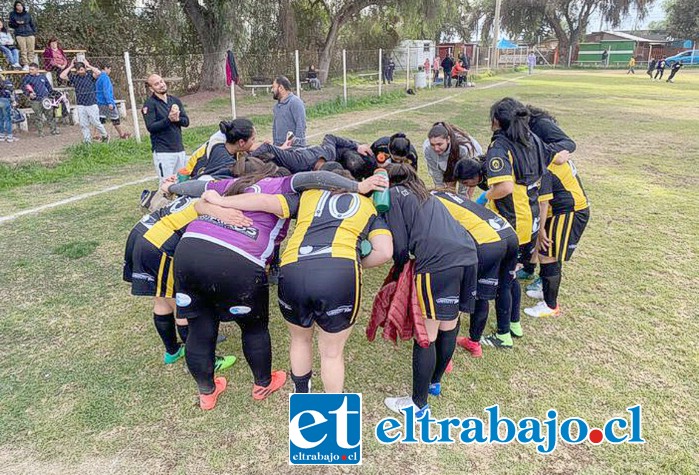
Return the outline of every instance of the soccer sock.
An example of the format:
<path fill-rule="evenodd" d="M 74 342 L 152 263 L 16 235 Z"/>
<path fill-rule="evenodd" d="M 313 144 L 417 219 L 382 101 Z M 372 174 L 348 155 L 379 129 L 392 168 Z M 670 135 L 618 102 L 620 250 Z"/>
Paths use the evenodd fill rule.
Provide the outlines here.
<path fill-rule="evenodd" d="M 187 325 L 176 325 L 177 333 L 179 334 L 180 338 L 183 343 L 186 343 L 187 338 L 189 330 L 189 326 Z"/>
<path fill-rule="evenodd" d="M 242 343 L 243 352 L 247 362 L 253 374 L 254 380 L 256 385 L 264 387 L 269 386 L 271 379 L 272 354 L 271 341 L 267 322 L 261 323 L 256 318 L 249 321 L 242 321 L 236 320 L 241 329 Z"/>
<path fill-rule="evenodd" d="M 429 385 L 435 371 L 436 359 L 436 353 L 435 342 L 431 342 L 427 348 L 423 348 L 414 340 L 413 351 L 413 388 L 412 399 L 415 405 L 422 409 L 427 403 Z"/>
<path fill-rule="evenodd" d="M 475 303 L 475 310 L 470 316 L 470 322 L 469 335 L 471 340 L 478 342 L 482 335 L 486 325 L 489 311 L 489 304 L 488 300 L 477 299 Z"/>
<path fill-rule="evenodd" d="M 520 320 L 521 289 L 519 282 L 515 279 L 511 285 L 511 305 L 510 322 L 519 322 Z"/>
<path fill-rule="evenodd" d="M 185 358 L 191 375 L 196 381 L 200 394 L 212 394 L 215 390 L 214 374 L 215 362 L 215 354 L 216 338 L 218 333 L 219 323 L 218 318 L 214 315 L 208 312 L 202 312 L 195 318 L 190 321 L 190 333 L 187 338 Z"/>
<path fill-rule="evenodd" d="M 174 314 L 172 313 L 165 315 L 160 315 L 153 313 L 154 320 L 154 324 L 167 352 L 172 355 L 178 352 L 180 347 L 177 341 L 177 337 L 175 329 L 175 325 Z"/>
<path fill-rule="evenodd" d="M 523 265 L 523 270 L 530 275 L 534 273 L 536 269 L 536 263 L 530 262 L 528 262 Z"/>
<path fill-rule="evenodd" d="M 456 340 L 460 326 L 460 321 L 453 330 L 447 331 L 439 331 L 435 343 L 435 348 L 436 358 L 435 369 L 431 379 L 431 383 L 439 383 L 445 371 L 447 366 L 453 355 L 456 345 Z"/>
<path fill-rule="evenodd" d="M 541 264 L 540 274 L 541 276 L 544 299 L 548 307 L 554 309 L 557 305 L 557 298 L 559 291 L 561 279 L 561 266 L 560 262 L 553 262 L 555 263 Z"/>
<path fill-rule="evenodd" d="M 302 376 L 297 376 L 291 373 L 291 378 L 294 384 L 295 388 L 295 393 L 310 393 L 311 383 L 312 371 L 309 371 L 308 373 Z"/>

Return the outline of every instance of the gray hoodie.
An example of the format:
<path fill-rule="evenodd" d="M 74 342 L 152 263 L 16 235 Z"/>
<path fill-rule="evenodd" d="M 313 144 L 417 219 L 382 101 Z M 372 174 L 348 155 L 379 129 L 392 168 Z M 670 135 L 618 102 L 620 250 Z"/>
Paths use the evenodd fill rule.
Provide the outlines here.
<path fill-rule="evenodd" d="M 444 184 L 443 175 L 446 170 L 451 147 L 449 147 L 441 154 L 437 154 L 430 145 L 429 138 L 423 144 L 423 150 L 426 162 L 428 167 L 428 171 L 434 182 L 436 187 L 442 187 Z M 481 145 L 472 137 L 472 142 L 476 152 L 476 156 L 483 154 Z M 463 146 L 460 146 L 460 158 L 472 158 L 467 148 Z"/>

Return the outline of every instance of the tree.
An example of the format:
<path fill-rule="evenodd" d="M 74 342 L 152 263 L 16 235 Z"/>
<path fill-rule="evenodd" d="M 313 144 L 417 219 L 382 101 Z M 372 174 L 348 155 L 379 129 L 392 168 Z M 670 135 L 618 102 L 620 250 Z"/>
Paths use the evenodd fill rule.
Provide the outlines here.
<path fill-rule="evenodd" d="M 618 26 L 623 18 L 635 7 L 641 19 L 645 16 L 647 7 L 655 0 L 504 0 L 503 5 L 503 21 L 505 28 L 512 32 L 520 32 L 529 29 L 539 21 L 543 21 L 551 28 L 559 42 L 559 51 L 563 59 L 567 58 L 570 47 L 578 44 L 585 33 L 592 15 L 597 12 L 607 22 L 613 26 Z"/>
<path fill-rule="evenodd" d="M 225 52 L 233 47 L 237 32 L 240 28 L 231 28 L 231 19 L 237 18 L 244 2 L 239 0 L 178 0 L 184 12 L 190 20 L 196 31 L 200 41 L 206 65 L 202 72 L 200 88 L 204 90 L 215 90 L 225 88 Z"/>
<path fill-rule="evenodd" d="M 675 0 L 666 5 L 668 16 L 666 24 L 670 33 L 678 39 L 687 39 L 699 41 L 699 2 L 696 0 Z"/>

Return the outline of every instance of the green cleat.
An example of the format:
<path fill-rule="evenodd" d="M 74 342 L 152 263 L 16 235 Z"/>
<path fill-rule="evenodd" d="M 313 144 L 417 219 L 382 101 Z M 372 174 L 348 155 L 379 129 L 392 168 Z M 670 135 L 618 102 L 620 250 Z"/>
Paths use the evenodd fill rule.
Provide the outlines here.
<path fill-rule="evenodd" d="M 236 356 L 230 355 L 225 357 L 217 356 L 215 358 L 215 371 L 223 371 L 229 368 L 235 364 L 237 360 Z"/>
<path fill-rule="evenodd" d="M 528 280 L 533 279 L 535 274 L 526 272 L 524 269 L 519 269 L 516 273 L 516 278 L 519 280 Z"/>
<path fill-rule="evenodd" d="M 523 336 L 523 332 L 521 324 L 521 322 L 511 322 L 510 325 L 510 330 L 511 336 L 518 338 L 524 337 Z"/>
<path fill-rule="evenodd" d="M 494 333 L 483 340 L 482 339 L 482 344 L 485 345 L 490 346 L 501 349 L 512 349 L 513 345 L 512 338 L 510 334 L 502 334 Z"/>
<path fill-rule="evenodd" d="M 175 363 L 183 357 L 185 356 L 185 349 L 184 345 L 181 345 L 178 351 L 174 354 L 170 354 L 166 352 L 165 351 L 164 359 L 164 363 L 167 364 L 173 364 Z"/>

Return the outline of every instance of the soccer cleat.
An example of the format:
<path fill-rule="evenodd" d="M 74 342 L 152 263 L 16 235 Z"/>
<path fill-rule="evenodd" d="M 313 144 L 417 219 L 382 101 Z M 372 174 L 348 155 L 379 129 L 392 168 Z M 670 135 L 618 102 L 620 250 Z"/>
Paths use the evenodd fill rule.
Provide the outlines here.
<path fill-rule="evenodd" d="M 524 313 L 530 316 L 539 318 L 544 317 L 555 317 L 560 315 L 560 309 L 558 305 L 552 309 L 543 301 L 537 303 L 535 306 L 524 309 Z"/>
<path fill-rule="evenodd" d="M 225 357 L 217 356 L 215 358 L 215 371 L 223 371 L 229 368 L 235 364 L 237 359 L 234 355 L 224 356 Z"/>
<path fill-rule="evenodd" d="M 526 293 L 527 296 L 533 299 L 542 300 L 544 299 L 543 292 L 543 290 L 527 290 Z"/>
<path fill-rule="evenodd" d="M 482 350 L 481 343 L 474 341 L 467 337 L 457 337 L 457 345 L 463 348 L 470 353 L 474 358 L 478 358 L 482 357 Z"/>
<path fill-rule="evenodd" d="M 428 393 L 433 396 L 440 396 L 441 394 L 441 383 L 431 383 L 428 389 Z"/>
<path fill-rule="evenodd" d="M 164 363 L 167 364 L 173 364 L 185 356 L 185 348 L 182 344 L 179 349 L 176 353 L 172 354 L 165 352 L 164 359 Z"/>
<path fill-rule="evenodd" d="M 534 274 L 533 273 L 529 273 L 524 270 L 524 268 L 520 268 L 516 273 L 516 278 L 520 280 L 528 280 L 532 278 L 533 278 Z"/>
<path fill-rule="evenodd" d="M 252 395 L 253 399 L 258 400 L 262 400 L 266 398 L 271 394 L 279 389 L 284 385 L 287 376 L 285 371 L 280 370 L 272 372 L 272 379 L 269 385 L 265 387 L 253 384 Z"/>
<path fill-rule="evenodd" d="M 537 277 L 535 280 L 526 286 L 526 291 L 542 291 L 542 281 L 540 277 Z"/>
<path fill-rule="evenodd" d="M 208 395 L 202 394 L 199 395 L 199 402 L 201 410 L 210 410 L 215 408 L 219 395 L 224 392 L 227 386 L 227 381 L 225 377 L 218 377 L 214 379 L 215 389 L 213 393 Z"/>
<path fill-rule="evenodd" d="M 493 333 L 485 339 L 484 344 L 497 348 L 502 349 L 512 349 L 513 345 L 512 338 L 510 334 L 501 334 Z"/>
<path fill-rule="evenodd" d="M 385 398 L 384 402 L 387 407 L 392 411 L 401 415 L 401 411 L 412 406 L 413 408 L 415 417 L 420 418 L 429 407 L 429 405 L 426 405 L 422 408 L 418 408 L 414 403 L 411 396 L 405 396 L 403 397 L 391 397 Z"/>
<path fill-rule="evenodd" d="M 510 322 L 510 332 L 511 336 L 518 338 L 524 337 L 523 336 L 523 332 L 521 324 L 521 322 Z"/>

